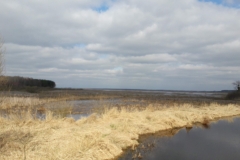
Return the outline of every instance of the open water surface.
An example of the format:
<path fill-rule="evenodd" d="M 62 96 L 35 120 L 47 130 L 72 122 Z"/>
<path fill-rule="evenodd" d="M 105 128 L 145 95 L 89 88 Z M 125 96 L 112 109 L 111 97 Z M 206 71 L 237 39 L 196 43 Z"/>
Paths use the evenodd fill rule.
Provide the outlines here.
<path fill-rule="evenodd" d="M 67 106 L 64 102 L 63 104 L 56 102 L 50 103 L 43 106 L 51 110 L 61 110 L 62 113 L 65 112 L 65 116 L 70 117 L 72 117 L 77 120 L 88 116 L 92 113 L 99 113 L 104 111 L 104 107 L 110 108 L 113 107 L 131 107 L 135 106 L 140 107 L 145 107 L 149 105 L 149 102 L 148 102 L 140 97 L 143 96 L 144 98 L 144 95 L 149 96 L 155 97 L 159 100 L 163 95 L 163 100 L 166 101 L 165 97 L 164 96 L 168 96 L 170 97 L 175 96 L 179 98 L 184 97 L 188 99 L 195 98 L 210 97 L 214 98 L 215 97 L 222 97 L 227 93 L 221 92 L 211 92 L 189 91 L 170 91 L 138 90 L 139 91 L 132 90 L 128 90 L 127 93 L 130 93 L 134 95 L 132 100 L 132 98 L 121 98 L 105 99 L 95 100 L 91 99 L 85 100 L 79 100 L 67 101 Z M 37 116 L 41 119 L 45 119 L 45 113 L 39 113 Z M 120 92 L 127 97 L 126 91 L 124 90 L 115 90 Z M 108 91 L 109 90 L 104 90 L 104 91 Z"/>
<path fill-rule="evenodd" d="M 136 100 L 126 99 L 128 100 L 120 99 L 104 99 L 102 100 L 77 100 L 69 101 L 67 102 L 69 106 L 66 107 L 66 105 L 61 106 L 59 102 L 55 102 L 47 104 L 44 106 L 47 108 L 53 109 L 53 111 L 56 110 L 60 109 L 64 110 L 65 107 L 66 111 L 70 106 L 71 110 L 71 114 L 66 114 L 67 117 L 71 117 L 75 119 L 76 120 L 83 118 L 81 117 L 86 117 L 93 113 L 97 113 L 104 112 L 104 108 L 119 107 L 133 106 L 136 105 L 141 106 L 145 106 L 148 104 L 145 102 L 140 100 Z M 45 117 L 45 113 L 41 114 L 38 114 L 38 118 L 39 117 L 42 119 L 46 118 Z"/>
<path fill-rule="evenodd" d="M 225 120 L 221 120 L 217 122 L 212 123 L 208 126 L 203 127 L 195 126 L 190 130 L 182 129 L 173 136 L 171 137 L 162 136 L 160 137 L 156 135 L 150 136 L 141 140 L 142 141 L 136 150 L 131 152 L 129 149 L 123 157 L 119 158 L 119 160 L 141 159 L 148 160 L 240 160 L 240 118 L 236 118 L 233 122 L 229 122 Z"/>
<path fill-rule="evenodd" d="M 103 112 L 105 106 L 106 107 L 118 107 L 132 105 L 146 105 L 146 103 L 141 101 L 132 100 L 114 99 L 107 99 L 103 100 L 83 100 L 69 101 L 69 103 L 73 106 L 72 109 L 73 114 L 67 116 L 70 117 L 71 117 L 77 120 L 83 117 L 86 117 L 90 115 L 91 113 L 96 112 Z"/>

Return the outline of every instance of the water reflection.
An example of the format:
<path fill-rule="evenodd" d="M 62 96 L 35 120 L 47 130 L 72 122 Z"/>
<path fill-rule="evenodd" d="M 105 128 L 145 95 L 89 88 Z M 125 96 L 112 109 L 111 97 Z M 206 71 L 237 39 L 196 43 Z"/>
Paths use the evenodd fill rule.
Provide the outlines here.
<path fill-rule="evenodd" d="M 70 116 L 77 120 L 83 117 L 89 116 L 90 114 L 95 112 L 99 113 L 100 112 L 104 112 L 104 107 L 108 108 L 115 107 L 121 107 L 126 106 L 124 107 L 131 105 L 131 106 L 135 105 L 142 106 L 146 106 L 147 103 L 142 101 L 133 100 L 113 99 L 105 99 L 103 100 L 85 100 L 69 101 L 69 102 L 72 106 L 72 115 L 68 115 Z"/>
<path fill-rule="evenodd" d="M 140 106 L 144 107 L 148 104 L 144 101 L 131 99 L 104 99 L 102 100 L 79 100 L 69 101 L 62 103 L 56 102 L 50 103 L 45 105 L 44 108 L 50 109 L 52 111 L 57 115 L 60 113 L 61 115 L 74 118 L 76 120 L 83 118 L 81 117 L 86 117 L 93 113 L 100 113 L 104 112 L 104 108 L 118 107 L 135 106 Z M 40 119 L 45 119 L 46 115 L 45 114 L 45 109 L 43 113 L 42 111 L 38 109 L 37 116 Z"/>
<path fill-rule="evenodd" d="M 124 157 L 119 158 L 120 160 L 129 159 L 135 159 L 158 160 L 195 160 L 240 160 L 240 118 L 234 120 L 234 122 L 230 123 L 227 121 L 220 121 L 216 123 L 211 123 L 208 127 L 208 129 L 204 129 L 203 127 L 194 127 L 190 130 L 185 129 L 181 129 L 177 134 L 172 137 L 169 137 L 172 134 L 168 134 L 168 137 L 166 137 L 159 138 L 159 135 L 155 135 L 142 140 L 142 142 L 136 150 L 132 152 L 129 151 Z M 148 147 L 151 143 L 153 147 Z"/>

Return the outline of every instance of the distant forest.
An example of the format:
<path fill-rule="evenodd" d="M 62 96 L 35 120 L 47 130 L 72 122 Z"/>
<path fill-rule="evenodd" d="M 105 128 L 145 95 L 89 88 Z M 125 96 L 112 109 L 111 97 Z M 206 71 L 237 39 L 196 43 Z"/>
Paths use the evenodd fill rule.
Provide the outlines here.
<path fill-rule="evenodd" d="M 22 77 L 16 76 L 12 77 L 8 76 L 5 76 L 6 81 L 5 84 L 6 86 L 16 88 L 27 87 L 25 86 L 30 87 L 42 87 L 55 88 L 56 85 L 54 81 L 41 79 L 37 79 Z"/>

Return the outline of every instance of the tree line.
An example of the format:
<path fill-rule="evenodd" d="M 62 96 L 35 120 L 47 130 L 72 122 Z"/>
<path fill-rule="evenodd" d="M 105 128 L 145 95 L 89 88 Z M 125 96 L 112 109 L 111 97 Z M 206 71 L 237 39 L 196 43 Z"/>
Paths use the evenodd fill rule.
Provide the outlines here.
<path fill-rule="evenodd" d="M 25 86 L 32 87 L 42 87 L 55 88 L 56 85 L 54 81 L 41 79 L 36 79 L 23 77 L 17 76 L 12 77 L 8 76 L 4 76 L 6 80 L 5 84 L 4 85 L 11 88 L 11 87 L 16 88 L 27 87 Z"/>
<path fill-rule="evenodd" d="M 17 76 L 12 77 L 10 76 L 4 76 L 3 72 L 4 70 L 4 55 L 3 40 L 0 35 L 0 88 L 14 88 L 29 87 L 42 87 L 55 88 L 56 85 L 54 81 L 49 80 L 39 79 L 28 78 Z"/>

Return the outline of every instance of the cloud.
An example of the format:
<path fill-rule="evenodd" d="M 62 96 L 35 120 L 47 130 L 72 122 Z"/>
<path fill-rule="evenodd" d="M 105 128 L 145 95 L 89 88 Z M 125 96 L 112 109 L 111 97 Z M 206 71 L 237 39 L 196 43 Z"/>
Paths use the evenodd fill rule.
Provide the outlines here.
<path fill-rule="evenodd" d="M 12 0 L 0 2 L 0 32 L 5 41 L 6 53 L 6 71 L 8 75 L 16 75 L 50 79 L 56 81 L 58 87 L 74 87 L 133 88 L 166 89 L 211 90 L 232 89 L 231 82 L 239 79 L 239 72 L 240 46 L 240 24 L 238 20 L 240 16 L 240 11 L 237 7 L 233 7 L 195 0 L 170 1 L 164 0 L 126 0 L 70 1 L 64 0 L 60 2 L 55 0 L 51 1 L 22 1 Z M 223 3 L 237 3 L 240 1 L 227 1 Z"/>
<path fill-rule="evenodd" d="M 214 3 L 219 5 L 223 5 L 229 7 L 239 8 L 240 6 L 240 1 L 238 0 L 198 0 L 204 2 L 209 2 Z"/>

